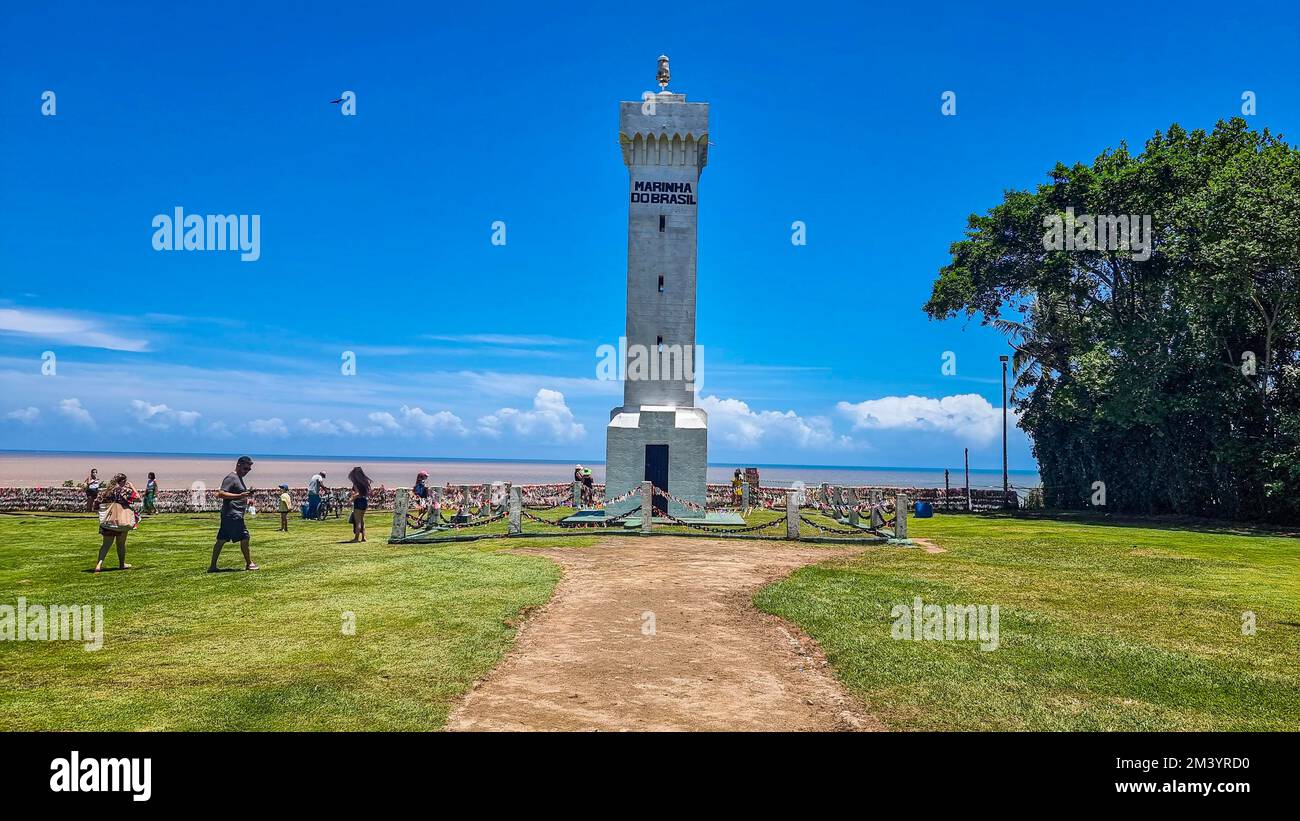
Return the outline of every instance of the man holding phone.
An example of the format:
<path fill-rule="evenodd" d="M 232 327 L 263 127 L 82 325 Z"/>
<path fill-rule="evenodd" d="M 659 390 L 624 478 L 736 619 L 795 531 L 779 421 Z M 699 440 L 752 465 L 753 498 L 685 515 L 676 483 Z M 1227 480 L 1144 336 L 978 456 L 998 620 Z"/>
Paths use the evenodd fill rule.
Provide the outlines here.
<path fill-rule="evenodd" d="M 213 550 L 210 566 L 208 572 L 218 572 L 217 562 L 224 544 L 228 542 L 240 542 L 247 571 L 253 571 L 260 569 L 251 559 L 249 543 L 250 537 L 244 521 L 244 517 L 248 501 L 254 492 L 246 486 L 243 477 L 252 470 L 253 460 L 247 456 L 242 456 L 237 460 L 235 471 L 225 477 L 217 494 L 222 501 L 219 530 Z"/>

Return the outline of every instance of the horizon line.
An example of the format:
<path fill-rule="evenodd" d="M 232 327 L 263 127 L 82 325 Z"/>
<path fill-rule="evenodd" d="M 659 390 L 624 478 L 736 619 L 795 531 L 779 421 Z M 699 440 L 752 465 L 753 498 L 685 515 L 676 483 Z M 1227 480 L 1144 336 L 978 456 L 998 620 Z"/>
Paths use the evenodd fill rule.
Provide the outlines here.
<path fill-rule="evenodd" d="M 416 462 L 422 461 L 441 462 L 497 462 L 501 463 L 606 465 L 604 459 L 587 462 L 559 459 L 483 457 L 379 456 L 300 454 L 264 454 L 254 458 L 289 460 L 363 460 Z M 115 456 L 181 458 L 235 458 L 245 454 L 233 452 L 104 451 L 84 450 L 25 450 L 0 448 L 0 455 L 73 456 Z M 707 462 L 707 467 L 736 467 L 898 471 L 930 471 L 937 472 L 947 470 L 960 473 L 962 468 L 907 466 L 814 464 L 743 462 Z M 972 473 L 1001 473 L 1001 467 L 982 468 L 970 467 Z M 1008 468 L 1008 473 L 1038 473 L 1038 468 Z"/>

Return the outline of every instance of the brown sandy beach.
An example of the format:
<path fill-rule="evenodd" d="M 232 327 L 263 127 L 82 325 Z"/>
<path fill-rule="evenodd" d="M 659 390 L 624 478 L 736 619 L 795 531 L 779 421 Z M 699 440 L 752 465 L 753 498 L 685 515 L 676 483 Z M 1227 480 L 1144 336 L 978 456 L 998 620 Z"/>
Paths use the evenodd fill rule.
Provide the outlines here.
<path fill-rule="evenodd" d="M 256 464 L 247 481 L 252 487 L 273 487 L 285 482 L 292 487 L 304 487 L 312 475 L 323 468 L 327 473 L 327 484 L 345 486 L 347 472 L 359 463 L 374 482 L 392 487 L 413 485 L 418 470 L 429 470 L 431 484 L 506 481 L 528 484 L 572 482 L 572 464 L 476 461 L 390 460 L 284 457 L 261 457 L 252 452 Z M 58 486 L 68 479 L 80 483 L 94 466 L 103 479 L 122 471 L 140 486 L 150 470 L 156 473 L 160 489 L 185 489 L 198 479 L 213 486 L 231 471 L 236 457 L 115 454 L 48 454 L 0 453 L 0 486 L 39 487 Z M 603 481 L 603 465 L 591 465 L 597 482 Z"/>
<path fill-rule="evenodd" d="M 346 484 L 346 474 L 353 466 L 362 465 L 374 482 L 390 487 L 411 487 L 419 470 L 428 470 L 432 485 L 507 481 L 518 484 L 566 483 L 572 481 L 573 463 L 494 460 L 379 459 L 371 457 L 331 457 L 263 456 L 254 451 L 249 454 L 257 462 L 248 482 L 252 487 L 274 487 L 283 482 L 295 488 L 305 486 L 312 475 L 323 468 L 332 487 Z M 0 487 L 45 487 L 61 485 L 66 479 L 81 483 L 91 467 L 98 468 L 101 479 L 122 471 L 139 484 L 143 482 L 148 472 L 156 472 L 160 489 L 185 489 L 197 480 L 214 485 L 231 470 L 237 455 L 106 454 L 0 451 Z M 760 468 L 763 485 L 787 486 L 796 479 L 812 486 L 821 482 L 854 486 L 872 485 L 887 486 L 943 487 L 943 472 L 908 469 L 771 466 Z M 972 471 L 972 487 L 1000 487 L 1000 474 Z M 733 467 L 712 464 L 708 469 L 708 482 L 729 483 Z M 1039 481 L 1033 472 L 1012 471 L 1012 484 L 1031 487 Z M 596 483 L 604 483 L 603 463 L 583 463 L 592 469 Z M 952 486 L 962 483 L 960 473 L 953 471 Z"/>

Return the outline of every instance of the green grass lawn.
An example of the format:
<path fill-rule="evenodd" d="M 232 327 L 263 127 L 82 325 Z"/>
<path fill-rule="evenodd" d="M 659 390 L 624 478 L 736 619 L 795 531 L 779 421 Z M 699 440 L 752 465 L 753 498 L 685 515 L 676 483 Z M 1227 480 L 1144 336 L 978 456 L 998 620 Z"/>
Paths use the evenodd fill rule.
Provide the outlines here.
<path fill-rule="evenodd" d="M 820 642 L 841 679 L 891 728 L 933 730 L 1300 730 L 1300 540 L 1285 537 L 988 516 L 940 516 L 910 522 L 911 536 L 929 538 L 949 552 L 934 554 L 915 549 L 873 549 L 864 557 L 806 568 L 760 592 L 754 600 L 761 609 L 798 623 Z M 919 597 L 932 604 L 997 604 L 1000 608 L 1000 647 L 987 653 L 971 642 L 909 641 L 891 639 L 891 608 Z M 1256 613 L 1256 635 L 1242 635 L 1243 611 Z"/>
<path fill-rule="evenodd" d="M 371 542 L 353 546 L 347 523 L 292 520 L 290 534 L 276 533 L 277 519 L 263 514 L 250 522 L 259 572 L 204 573 L 217 523 L 213 515 L 165 515 L 150 519 L 129 539 L 128 558 L 137 569 L 90 575 L 99 539 L 94 519 L 83 516 L 0 516 L 0 603 L 104 605 L 104 648 L 90 653 L 74 642 L 0 642 L 0 729 L 175 730 L 438 729 L 455 698 L 498 663 L 513 640 L 521 613 L 548 600 L 560 573 L 553 562 L 506 552 L 512 547 L 590 546 L 598 534 L 527 540 L 498 539 L 435 545 L 387 545 L 388 515 L 370 516 Z M 912 535 L 931 539 L 949 552 L 874 546 L 863 557 L 808 567 L 755 595 L 758 606 L 800 624 L 821 642 L 841 678 L 893 729 L 1300 729 L 1300 539 L 992 516 L 944 516 L 911 522 Z M 984 653 L 973 643 L 892 640 L 890 609 L 919 595 L 927 603 L 1000 605 L 1000 648 Z M 238 546 L 226 546 L 223 567 L 243 568 Z M 1242 636 L 1242 612 L 1256 612 L 1257 634 Z M 343 633 L 344 612 L 355 613 L 356 635 Z"/>
<path fill-rule="evenodd" d="M 441 728 L 452 701 L 498 662 L 513 640 L 520 613 L 549 599 L 560 572 L 549 560 L 504 554 L 509 540 L 432 547 L 387 545 L 390 516 L 375 512 L 368 520 L 371 542 L 344 545 L 352 530 L 343 520 L 320 523 L 292 519 L 289 534 L 276 533 L 278 518 L 266 515 L 250 520 L 253 556 L 263 570 L 245 573 L 237 544 L 226 546 L 221 565 L 241 572 L 205 574 L 217 525 L 215 516 L 164 515 L 149 519 L 128 540 L 128 560 L 136 569 L 89 574 L 100 540 L 95 519 L 0 516 L 0 604 L 14 605 L 21 595 L 30 603 L 104 605 L 104 648 L 89 653 L 78 642 L 0 642 L 0 730 L 173 730 L 412 730 Z M 355 635 L 343 634 L 344 611 L 355 613 Z M 116 568 L 116 553 L 111 550 L 105 566 Z"/>

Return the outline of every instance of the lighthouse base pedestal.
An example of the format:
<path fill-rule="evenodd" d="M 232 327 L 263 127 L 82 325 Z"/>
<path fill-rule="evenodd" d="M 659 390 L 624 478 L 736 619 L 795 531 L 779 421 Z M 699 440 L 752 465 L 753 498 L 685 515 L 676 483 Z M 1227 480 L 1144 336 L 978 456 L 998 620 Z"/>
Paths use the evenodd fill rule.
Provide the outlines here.
<path fill-rule="evenodd" d="M 707 470 L 707 412 L 696 407 L 640 406 L 616 408 L 607 427 L 606 498 L 614 498 L 648 480 L 678 499 L 693 504 L 689 507 L 678 501 L 655 497 L 655 510 L 660 511 L 666 506 L 667 515 L 686 520 L 705 520 Z M 640 495 L 606 507 L 605 518 L 611 518 L 641 507 Z"/>

